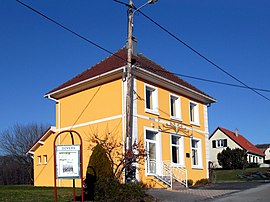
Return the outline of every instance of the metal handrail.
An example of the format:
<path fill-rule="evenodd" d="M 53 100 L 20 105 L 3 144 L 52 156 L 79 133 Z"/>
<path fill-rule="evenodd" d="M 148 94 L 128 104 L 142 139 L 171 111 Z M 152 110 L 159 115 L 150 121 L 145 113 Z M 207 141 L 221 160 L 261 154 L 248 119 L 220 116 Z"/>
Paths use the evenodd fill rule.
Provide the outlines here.
<path fill-rule="evenodd" d="M 182 166 L 173 165 L 170 160 L 167 160 L 163 161 L 163 168 L 165 167 L 169 167 L 171 171 L 170 170 L 171 174 L 171 178 L 174 179 L 185 186 L 187 188 L 188 188 L 187 177 L 187 170 Z"/>

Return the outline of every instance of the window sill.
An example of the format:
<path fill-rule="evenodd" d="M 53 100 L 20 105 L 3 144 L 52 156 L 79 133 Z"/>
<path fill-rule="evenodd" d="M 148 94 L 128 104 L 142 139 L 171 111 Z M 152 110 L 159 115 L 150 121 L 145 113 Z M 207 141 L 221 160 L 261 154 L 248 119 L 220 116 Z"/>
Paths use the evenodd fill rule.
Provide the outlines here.
<path fill-rule="evenodd" d="M 199 170 L 203 170 L 204 168 L 200 166 L 192 166 L 192 169 Z"/>
<path fill-rule="evenodd" d="M 160 112 L 149 109 L 145 109 L 145 112 L 148 113 L 156 115 L 159 115 L 159 113 Z"/>
<path fill-rule="evenodd" d="M 173 120 L 177 121 L 182 122 L 182 118 L 180 117 L 171 116 L 170 119 Z"/>
<path fill-rule="evenodd" d="M 145 175 L 150 176 L 155 176 L 157 174 L 152 173 L 148 173 Z"/>
<path fill-rule="evenodd" d="M 174 168 L 186 168 L 186 166 L 184 165 L 172 163 L 171 166 Z"/>
<path fill-rule="evenodd" d="M 196 122 L 190 122 L 190 124 L 196 126 L 200 127 L 200 123 Z"/>

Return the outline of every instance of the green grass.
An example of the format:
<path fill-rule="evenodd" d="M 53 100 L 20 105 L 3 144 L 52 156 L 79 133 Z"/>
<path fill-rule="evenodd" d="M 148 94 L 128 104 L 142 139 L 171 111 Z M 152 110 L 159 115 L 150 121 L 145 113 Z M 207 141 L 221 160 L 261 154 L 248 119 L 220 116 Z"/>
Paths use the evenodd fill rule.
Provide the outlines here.
<path fill-rule="evenodd" d="M 15 185 L 11 186 L 0 186 L 0 201 L 3 202 L 53 202 L 54 200 L 54 188 L 50 187 L 36 187 L 28 185 Z M 58 188 L 57 191 L 58 197 L 58 201 L 61 202 L 65 202 L 72 201 L 72 188 Z M 77 191 L 77 195 L 81 194 L 79 188 Z"/>
<path fill-rule="evenodd" d="M 214 171 L 216 175 L 216 181 L 247 181 L 247 179 L 242 179 L 238 177 L 238 174 L 249 173 L 260 171 L 260 172 L 265 173 L 268 171 L 268 168 L 248 168 L 244 170 L 216 170 Z"/>

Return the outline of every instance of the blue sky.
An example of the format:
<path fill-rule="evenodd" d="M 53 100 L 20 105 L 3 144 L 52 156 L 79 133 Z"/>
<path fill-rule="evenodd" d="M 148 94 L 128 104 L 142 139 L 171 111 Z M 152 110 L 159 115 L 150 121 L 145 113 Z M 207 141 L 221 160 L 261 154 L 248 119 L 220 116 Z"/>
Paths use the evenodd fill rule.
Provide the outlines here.
<path fill-rule="evenodd" d="M 4 130 L 17 123 L 23 124 L 33 122 L 55 124 L 55 106 L 53 101 L 43 98 L 44 94 L 54 88 L 108 56 L 109 54 L 82 40 L 59 27 L 19 4 L 14 0 L 1 1 L 0 12 L 0 40 L 1 94 L 0 105 L 1 115 L 0 130 Z M 219 1 L 211 0 L 200 1 L 196 0 L 159 0 L 157 4 L 144 7 L 142 11 L 204 55 L 251 87 L 270 89 L 270 36 L 270 1 L 266 0 L 255 1 L 251 0 L 223 0 Z M 56 1 L 52 0 L 21 0 L 25 3 L 100 45 L 113 52 L 117 51 L 125 44 L 127 35 L 127 28 L 126 7 L 109 0 L 89 1 L 85 0 L 71 1 L 60 0 Z M 209 125 L 211 133 L 218 125 L 233 131 L 238 128 L 240 133 L 255 144 L 260 143 L 270 143 L 269 132 L 268 128 L 270 124 L 270 102 L 247 89 L 236 88 L 209 83 L 191 79 L 184 79 L 218 100 L 218 102 L 209 108 Z M 219 70 L 209 64 L 167 34 L 141 15 L 137 14 L 134 20 L 134 34 L 138 41 L 138 51 L 169 70 L 176 73 L 229 83 L 239 84 Z M 146 0 L 134 0 L 134 5 L 141 6 Z M 260 92 L 265 96 L 270 98 L 270 93 Z M 124 0 L 128 4 L 128 0 Z"/>

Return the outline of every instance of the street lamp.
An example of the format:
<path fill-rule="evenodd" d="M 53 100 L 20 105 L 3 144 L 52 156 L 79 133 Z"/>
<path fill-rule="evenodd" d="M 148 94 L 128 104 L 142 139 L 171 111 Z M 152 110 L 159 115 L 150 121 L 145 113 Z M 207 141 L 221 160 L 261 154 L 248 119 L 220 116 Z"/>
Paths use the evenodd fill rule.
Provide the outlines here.
<path fill-rule="evenodd" d="M 134 14 L 134 13 L 144 7 L 149 4 L 154 4 L 159 0 L 148 0 L 148 2 L 147 2 L 138 8 L 133 11 L 133 16 Z"/>

